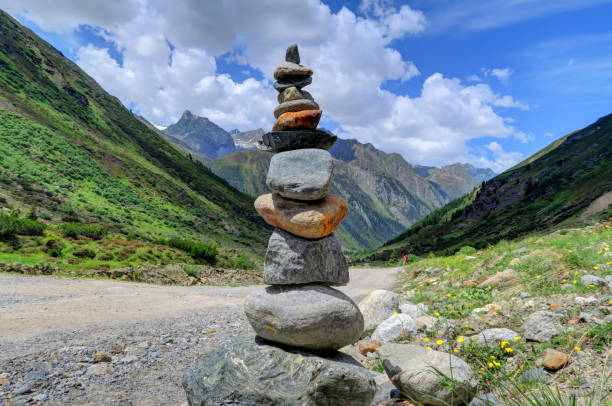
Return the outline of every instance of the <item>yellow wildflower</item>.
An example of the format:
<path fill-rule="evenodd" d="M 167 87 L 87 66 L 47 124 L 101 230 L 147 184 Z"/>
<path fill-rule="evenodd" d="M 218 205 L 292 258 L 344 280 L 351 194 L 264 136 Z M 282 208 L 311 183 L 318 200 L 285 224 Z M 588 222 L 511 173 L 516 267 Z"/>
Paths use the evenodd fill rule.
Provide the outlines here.
<path fill-rule="evenodd" d="M 439 312 L 435 312 L 434 314 L 436 317 L 440 316 L 440 313 Z"/>
<path fill-rule="evenodd" d="M 568 253 L 572 253 L 574 251 L 570 249 L 569 248 Z"/>
<path fill-rule="evenodd" d="M 396 312 L 394 312 L 393 315 L 394 316 L 398 315 L 398 313 Z"/>
<path fill-rule="evenodd" d="M 424 339 L 425 342 L 428 342 L 429 340 L 428 336 L 427 338 L 426 336 Z"/>
<path fill-rule="evenodd" d="M 536 279 L 540 279 L 541 277 L 541 275 L 537 275 L 536 278 Z"/>
<path fill-rule="evenodd" d="M 488 362 L 488 365 L 491 369 L 493 367 L 493 363 L 492 362 Z"/>
<path fill-rule="evenodd" d="M 443 340 L 439 339 L 436 341 L 437 346 L 438 345 L 439 345 L 443 344 Z"/>
<path fill-rule="evenodd" d="M 595 270 L 598 270 L 600 268 L 597 266 L 593 266 L 594 271 Z"/>
<path fill-rule="evenodd" d="M 503 348 L 510 343 L 506 341 L 502 341 L 501 343 L 500 341 L 500 347 Z"/>
<path fill-rule="evenodd" d="M 432 350 L 432 348 L 428 346 L 428 347 L 425 348 L 428 350 Z"/>
<path fill-rule="evenodd" d="M 501 363 L 497 362 L 494 362 L 494 365 L 497 366 L 501 366 Z"/>
<path fill-rule="evenodd" d="M 459 351 L 456 347 L 455 349 L 454 347 L 453 352 L 457 353 Z"/>
<path fill-rule="evenodd" d="M 460 343 L 464 342 L 464 338 L 462 337 L 458 337 L 457 340 L 458 343 Z"/>
<path fill-rule="evenodd" d="M 581 351 L 581 347 L 575 346 L 574 345 L 574 350 L 577 351 Z"/>
<path fill-rule="evenodd" d="M 374 312 L 374 308 L 370 308 L 370 312 Z"/>
<path fill-rule="evenodd" d="M 512 353 L 513 351 L 513 349 L 509 347 L 506 347 L 504 350 L 508 353 Z"/>
<path fill-rule="evenodd" d="M 520 336 L 515 336 L 514 339 L 516 341 L 520 340 Z"/>
<path fill-rule="evenodd" d="M 572 282 L 574 284 L 578 283 L 576 282 L 578 281 L 574 279 Z"/>

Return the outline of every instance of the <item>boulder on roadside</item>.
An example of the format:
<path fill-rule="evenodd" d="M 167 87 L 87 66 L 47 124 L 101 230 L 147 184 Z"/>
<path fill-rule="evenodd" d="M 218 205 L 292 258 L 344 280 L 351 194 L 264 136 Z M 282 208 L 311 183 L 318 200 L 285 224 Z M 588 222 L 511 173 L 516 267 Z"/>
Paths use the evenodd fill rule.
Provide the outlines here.
<path fill-rule="evenodd" d="M 190 406 L 223 405 L 266 405 L 289 406 L 297 405 L 312 406 L 332 406 L 348 404 L 355 406 L 369 406 L 376 392 L 376 384 L 372 373 L 346 354 L 335 352 L 323 357 L 306 352 L 270 345 L 261 339 L 250 336 L 242 336 L 198 358 L 194 365 L 187 369 L 183 377 L 183 385 Z"/>
<path fill-rule="evenodd" d="M 543 353 L 542 365 L 545 369 L 550 370 L 557 370 L 565 366 L 570 358 L 569 354 L 553 349 L 547 347 Z"/>
<path fill-rule="evenodd" d="M 413 318 L 406 314 L 399 313 L 393 315 L 377 326 L 371 338 L 382 343 L 390 343 L 396 341 L 394 340 L 403 335 L 414 336 L 417 332 L 417 327 Z"/>
<path fill-rule="evenodd" d="M 364 331 L 369 331 L 374 329 L 385 320 L 399 310 L 399 299 L 393 292 L 386 290 L 374 290 L 359 303 L 359 307 L 364 319 Z"/>
<path fill-rule="evenodd" d="M 385 371 L 395 386 L 403 393 L 415 401 L 430 405 L 454 405 L 469 404 L 475 392 L 478 383 L 474 373 L 468 364 L 454 355 L 438 351 L 428 350 L 421 346 L 408 344 L 385 344 L 376 350 L 377 355 L 382 361 Z M 456 385 L 449 385 L 446 377 L 452 377 Z"/>
<path fill-rule="evenodd" d="M 399 306 L 399 309 L 402 314 L 406 314 L 410 316 L 414 320 L 415 320 L 424 315 L 425 315 L 429 308 L 428 306 L 422 303 L 415 304 L 407 302 L 409 303 L 404 303 Z"/>

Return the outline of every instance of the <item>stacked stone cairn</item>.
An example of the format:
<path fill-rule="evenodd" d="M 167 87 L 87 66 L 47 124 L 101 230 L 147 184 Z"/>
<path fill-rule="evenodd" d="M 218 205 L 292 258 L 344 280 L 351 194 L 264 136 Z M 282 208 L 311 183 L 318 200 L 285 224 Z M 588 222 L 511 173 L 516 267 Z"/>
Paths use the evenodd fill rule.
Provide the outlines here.
<path fill-rule="evenodd" d="M 364 319 L 357 305 L 348 296 L 330 286 L 343 285 L 349 282 L 348 263 L 341 250 L 340 244 L 333 234 L 347 215 L 348 208 L 344 199 L 328 192 L 333 170 L 333 161 L 328 149 L 334 145 L 337 136 L 317 128 L 322 112 L 312 96 L 303 88 L 312 82 L 313 70 L 301 65 L 297 45 L 293 44 L 287 49 L 285 61 L 275 70 L 274 75 L 279 104 L 273 112 L 277 120 L 271 132 L 264 135 L 262 142 L 265 148 L 273 153 L 267 176 L 267 185 L 273 193 L 260 196 L 255 200 L 255 208 L 265 221 L 275 227 L 269 243 L 264 266 L 264 283 L 271 285 L 251 294 L 245 300 L 245 314 L 258 337 L 241 337 L 201 358 L 195 366 L 185 374 L 183 383 L 190 405 L 244 404 L 305 405 L 370 405 L 376 389 L 372 375 L 353 358 L 337 350 L 358 340 L 364 331 Z"/>

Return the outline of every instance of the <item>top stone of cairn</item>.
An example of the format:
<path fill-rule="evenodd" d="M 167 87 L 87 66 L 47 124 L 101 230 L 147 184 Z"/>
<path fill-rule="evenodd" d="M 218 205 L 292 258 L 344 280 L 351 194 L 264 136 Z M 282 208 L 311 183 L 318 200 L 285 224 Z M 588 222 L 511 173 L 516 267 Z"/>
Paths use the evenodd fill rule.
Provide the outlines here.
<path fill-rule="evenodd" d="M 298 49 L 298 45 L 296 43 L 292 44 L 287 48 L 286 53 L 285 61 L 290 62 L 292 62 L 296 64 L 300 64 L 300 58 Z"/>

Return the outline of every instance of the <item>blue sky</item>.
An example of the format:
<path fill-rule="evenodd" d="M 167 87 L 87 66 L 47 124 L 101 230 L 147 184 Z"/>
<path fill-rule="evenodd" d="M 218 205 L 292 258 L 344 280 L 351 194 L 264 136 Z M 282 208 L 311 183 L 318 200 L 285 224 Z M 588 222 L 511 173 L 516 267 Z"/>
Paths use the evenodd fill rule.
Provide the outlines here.
<path fill-rule="evenodd" d="M 562 135 L 585 126 L 612 111 L 612 3 L 607 1 L 522 0 L 461 1 L 419 0 L 409 2 L 378 0 L 347 1 L 279 1 L 268 9 L 234 1 L 194 3 L 186 0 L 115 1 L 103 6 L 64 0 L 53 8 L 43 1 L 27 0 L 19 4 L 0 0 L 0 5 L 82 67 L 111 93 L 117 95 L 125 104 L 161 126 L 174 122 L 185 108 L 206 116 L 227 129 L 271 128 L 271 112 L 276 103 L 271 84 L 273 67 L 282 61 L 284 46 L 297 40 L 302 52 L 302 63 L 315 69 L 314 82 L 310 90 L 326 113 L 321 124 L 347 137 L 353 137 L 389 152 L 399 152 L 411 163 L 439 165 L 460 161 L 503 170 L 540 149 Z"/>

